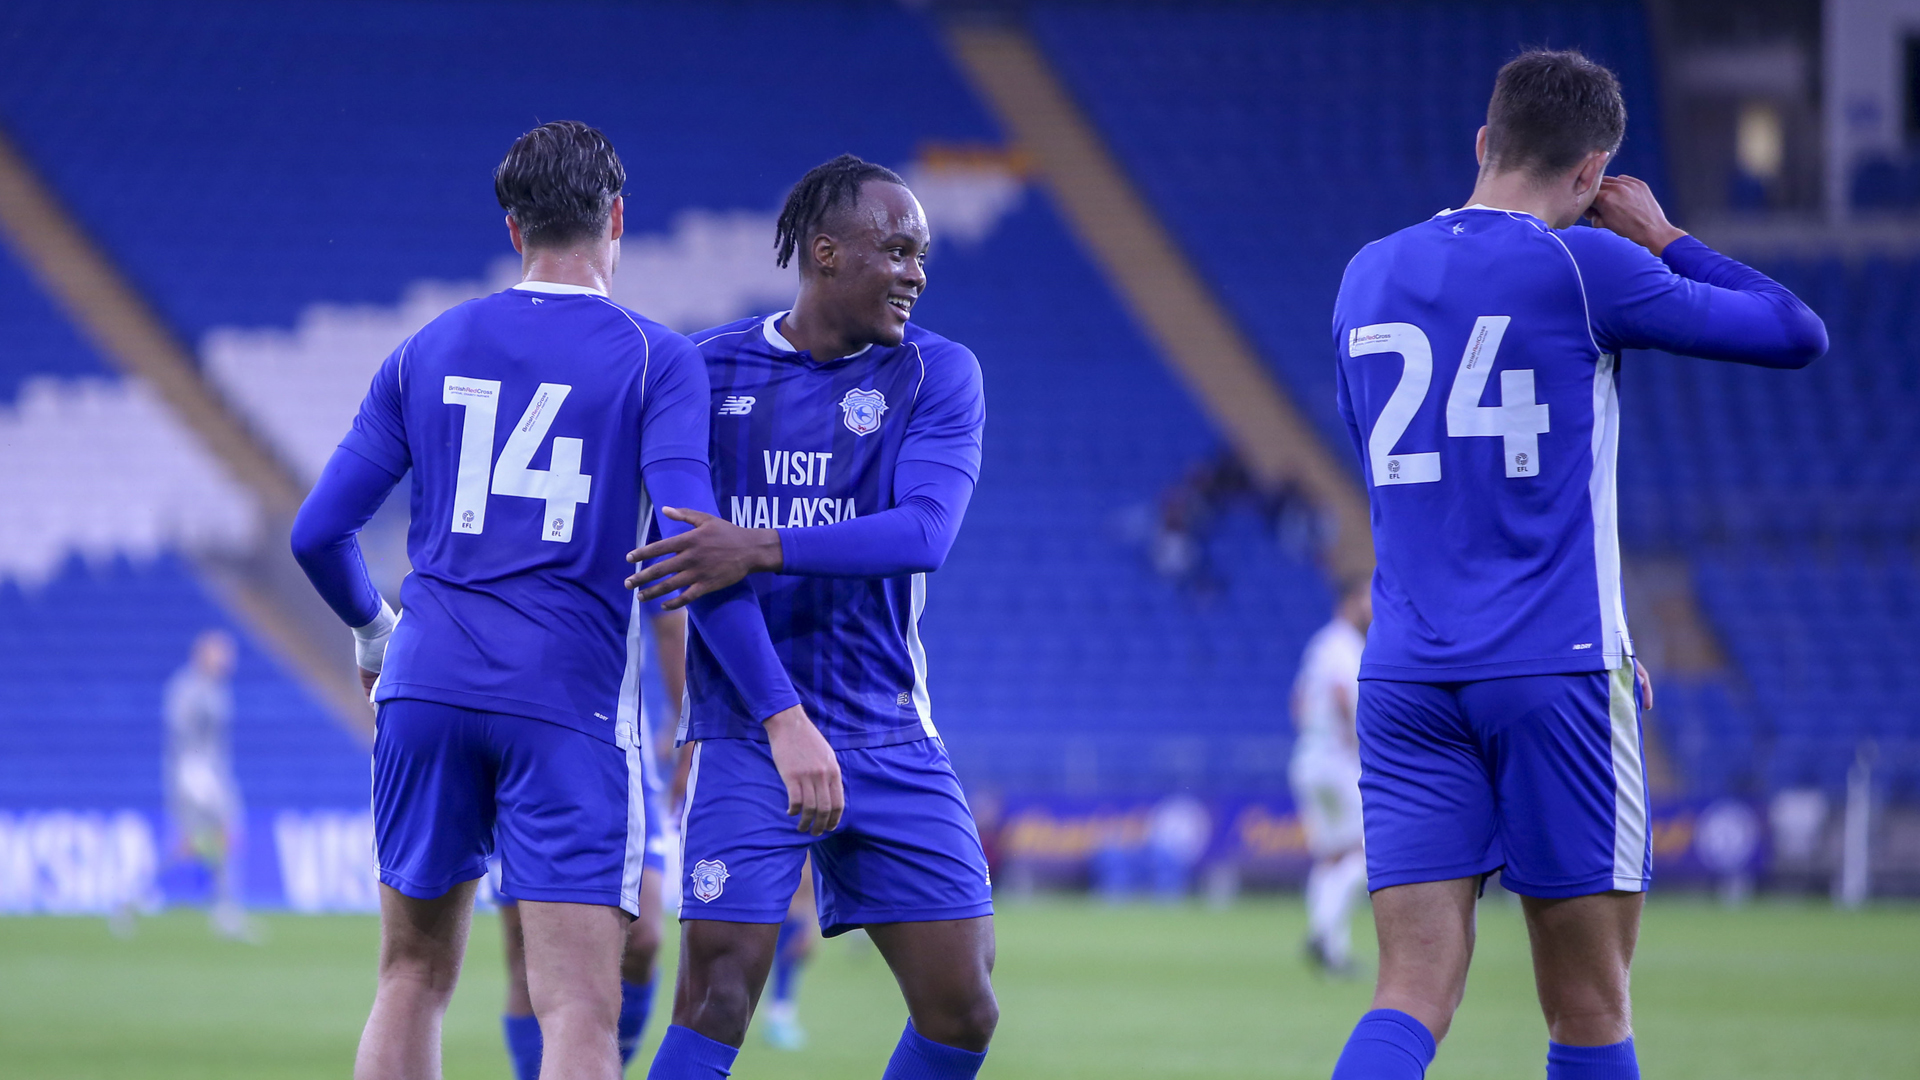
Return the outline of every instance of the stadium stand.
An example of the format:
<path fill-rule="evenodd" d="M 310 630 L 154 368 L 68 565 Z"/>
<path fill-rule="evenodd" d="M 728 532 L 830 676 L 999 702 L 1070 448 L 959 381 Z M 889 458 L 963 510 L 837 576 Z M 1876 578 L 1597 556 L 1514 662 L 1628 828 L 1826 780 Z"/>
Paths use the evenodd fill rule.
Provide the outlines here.
<path fill-rule="evenodd" d="M 158 809 L 160 804 L 161 684 L 185 659 L 193 636 L 210 627 L 236 628 L 174 552 L 184 545 L 242 537 L 252 526 L 242 497 L 161 408 L 108 368 L 72 331 L 16 261 L 0 248 L 0 339 L 8 343 L 0 375 L 0 471 L 6 478 L 0 515 L 0 809 Z M 364 753 L 260 648 L 246 646 L 235 679 L 237 769 L 248 800 L 260 807 L 357 804 L 368 797 Z"/>
<path fill-rule="evenodd" d="M 1910 802 L 1920 791 L 1920 664 L 1908 643 L 1920 632 L 1913 552 L 1920 529 L 1920 480 L 1904 464 L 1905 450 L 1920 433 L 1920 360 L 1914 352 L 1920 261 L 1878 257 L 1858 260 L 1776 258 L 1761 267 L 1799 293 L 1826 318 L 1832 342 L 1830 356 L 1803 372 L 1777 373 L 1649 355 L 1631 358 L 1622 443 L 1623 527 L 1630 546 L 1689 552 L 1695 559 L 1701 600 L 1747 683 L 1742 705 L 1720 692 L 1670 711 L 1662 721 L 1679 725 L 1693 745 L 1694 781 L 1712 791 L 1742 780 L 1750 791 L 1808 784 L 1837 790 L 1861 743 L 1875 742 L 1890 793 Z"/>
<path fill-rule="evenodd" d="M 1829 259 L 1763 264 L 1828 318 L 1833 354 L 1806 372 L 1785 374 L 1651 356 L 1627 359 L 1621 473 L 1623 539 L 1632 552 L 1678 552 L 1694 560 L 1700 601 L 1736 667 L 1732 675 L 1666 682 L 1658 717 L 1691 795 L 1757 794 L 1803 783 L 1838 789 L 1862 739 L 1879 744 L 1883 784 L 1910 800 L 1920 776 L 1920 668 L 1900 643 L 1920 636 L 1913 594 L 1912 544 L 1920 530 L 1920 483 L 1903 464 L 1919 418 L 1915 264 L 1905 261 Z M 1642 4 L 1171 5 L 1098 6 L 1053 3 L 1035 9 L 1032 30 L 1118 155 L 1330 441 L 1349 445 L 1334 408 L 1327 318 L 1344 262 L 1365 243 L 1434 212 L 1472 188 L 1471 135 L 1483 119 L 1488 74 L 1521 46 L 1575 44 L 1619 71 L 1631 116 L 1629 138 L 1613 168 L 1663 184 L 1653 54 Z M 1861 170 L 1855 202 L 1888 209 L 1912 204 L 1910 168 L 1881 162 Z"/>
<path fill-rule="evenodd" d="M 760 33 L 741 39 L 734 7 L 558 5 L 543 9 L 549 19 L 593 21 L 602 31 L 562 55 L 528 54 L 520 5 L 385 5 L 375 26 L 354 6 L 23 4 L 0 48 L 0 117 L 85 224 L 186 339 L 199 343 L 210 375 L 298 468 L 311 471 L 326 443 L 314 431 L 348 421 L 248 406 L 261 395 L 235 376 L 251 360 L 317 340 L 350 341 L 373 320 L 394 338 L 362 344 L 346 405 L 424 297 L 458 297 L 446 283 L 485 283 L 506 247 L 485 178 L 510 138 L 540 119 L 574 114 L 601 124 L 623 150 L 630 172 L 629 253 L 652 243 L 657 273 L 686 272 L 694 288 L 734 290 L 728 261 L 675 260 L 665 238 L 688 237 L 687 214 L 768 214 L 794 176 L 841 148 L 901 167 L 928 145 L 998 145 L 1000 136 L 949 66 L 924 18 L 891 5 L 751 6 Z M 1289 733 L 1285 702 L 1299 648 L 1331 603 L 1317 570 L 1286 553 L 1249 518 L 1222 530 L 1216 562 L 1235 569 L 1221 598 L 1201 604 L 1155 576 L 1124 525 L 1216 439 L 1070 240 L 1043 195 L 995 190 L 1009 216 L 936 252 L 932 287 L 916 318 L 974 348 L 986 368 L 991 412 L 983 485 L 949 566 L 933 578 L 926 624 L 937 716 L 970 783 L 1026 790 L 1162 790 L 1184 782 L 1222 790 L 1281 791 Z M 799 41 L 890 50 L 916 73 L 911 112 L 872 109 L 852 86 L 792 95 L 781 61 Z M 178 43 L 164 80 L 127 74 L 156 41 Z M 702 40 L 728 43 L 724 79 L 711 72 Z M 116 579 L 76 568 L 76 590 Z M 650 51 L 632 43 L 669 40 L 682 47 Z M 0 704 L 8 727 L 31 722 Z M 333 392 L 303 382 L 302 399 Z"/>
<path fill-rule="evenodd" d="M 997 146 L 1002 137 L 957 77 L 923 17 L 891 6 L 552 5 L 554 20 L 590 20 L 602 31 L 562 59 L 527 54 L 519 5 L 383 5 L 377 24 L 352 4 L 28 2 L 11 5 L 0 41 L 0 118 L 94 236 L 201 355 L 210 376 L 301 472 L 312 475 L 379 353 L 442 305 L 497 283 L 504 246 L 485 177 L 511 136 L 540 119 L 576 114 L 602 125 L 625 150 L 632 175 L 628 280 L 674 278 L 678 291 L 631 295 L 689 328 L 771 303 L 765 285 L 741 291 L 735 252 L 803 168 L 842 148 L 903 167 L 931 144 Z M 921 319 L 975 349 L 987 370 L 992 408 L 984 484 L 926 616 L 938 716 L 970 781 L 1019 791 L 1279 790 L 1287 746 L 1286 697 L 1299 647 L 1330 605 L 1326 582 L 1245 514 L 1212 537 L 1228 588 L 1204 600 L 1156 577 L 1129 526 L 1187 466 L 1218 451 L 1214 434 L 1072 242 L 1043 193 L 1028 187 L 967 241 L 941 246 Z M 1466 193 L 1486 74 L 1519 43 L 1578 43 L 1621 70 L 1634 120 L 1620 168 L 1660 179 L 1651 54 L 1639 5 L 1417 4 L 1360 11 L 1337 4 L 1036 8 L 1032 28 L 1121 160 L 1341 456 L 1348 444 L 1332 410 L 1326 315 L 1344 261 L 1361 245 Z M 1877 642 L 1913 636 L 1914 487 L 1897 453 L 1915 425 L 1914 265 L 1813 262 L 1768 266 L 1830 317 L 1834 357 L 1797 376 L 1630 357 L 1622 514 L 1632 549 L 1684 553 L 1739 677 L 1667 685 L 1661 719 L 1692 793 L 1749 793 L 1808 781 L 1833 787 L 1860 737 L 1911 744 L 1920 673 Z M 55 559 L 48 583 L 0 585 L 8 627 L 136 623 L 177 601 L 178 624 L 65 660 L 73 730 L 133 723 L 134 686 L 177 664 L 188 628 L 220 621 L 185 562 L 159 545 L 132 558 Z M 326 763 L 364 759 L 249 645 L 260 740 L 243 744 L 243 784 L 320 805 L 357 804 L 365 775 L 307 770 L 268 749 L 297 729 Z M 0 389 L 10 407 L 35 375 L 124 387 L 0 259 L 0 316 L 16 329 Z M 869 108 L 852 86 L 791 95 L 779 62 L 798 40 L 894 50 L 917 74 L 911 115 Z M 40 745 L 55 664 L 0 667 L 0 731 L 23 747 Z M 81 805 L 110 789 L 36 770 L 35 805 Z M 701 48 L 649 49 L 662 41 L 727 41 L 726 78 L 717 81 Z M 158 749 L 124 741 L 131 777 Z M 315 371 L 311 358 L 349 354 L 345 375 Z M 731 29 L 747 9 L 762 31 L 744 40 Z M 156 792 L 157 773 L 118 790 Z M 1444 45 L 1394 52 L 1396 40 Z"/>
<path fill-rule="evenodd" d="M 1632 122 L 1617 168 L 1657 180 L 1661 173 L 1651 51 L 1644 12 L 1639 3 L 1492 4 L 1424 2 L 1379 6 L 1332 3 L 1184 5 L 1037 4 L 1032 16 L 1033 33 L 1134 178 L 1332 445 L 1344 450 L 1351 442 L 1333 407 L 1333 372 L 1328 362 L 1330 313 L 1343 268 L 1361 246 L 1465 198 L 1473 180 L 1472 135 L 1484 118 L 1489 73 L 1522 45 L 1576 43 L 1620 72 Z"/>

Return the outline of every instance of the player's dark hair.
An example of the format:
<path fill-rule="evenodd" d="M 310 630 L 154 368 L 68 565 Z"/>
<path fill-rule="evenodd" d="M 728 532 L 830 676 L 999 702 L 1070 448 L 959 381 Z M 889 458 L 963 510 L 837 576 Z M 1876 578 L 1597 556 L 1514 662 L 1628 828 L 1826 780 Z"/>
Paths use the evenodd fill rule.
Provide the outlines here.
<path fill-rule="evenodd" d="M 778 219 L 776 229 L 777 266 L 786 267 L 798 248 L 812 239 L 833 215 L 854 205 L 864 184 L 872 179 L 906 186 L 901 177 L 889 169 L 844 153 L 808 171 L 789 193 Z"/>
<path fill-rule="evenodd" d="M 535 128 L 517 139 L 493 174 L 498 204 L 519 224 L 525 244 L 541 246 L 562 245 L 597 236 L 606 225 L 614 199 L 620 195 L 626 181 L 625 169 L 605 134 L 579 121 L 554 121 Z"/>
<path fill-rule="evenodd" d="M 1486 158 L 1490 165 L 1504 171 L 1522 169 L 1537 179 L 1544 179 L 1574 166 L 1595 150 L 1613 151 L 1620 145 L 1625 133 L 1626 111 L 1618 81 L 1613 72 L 1576 51 L 1533 50 L 1516 57 L 1500 69 L 1487 115 Z"/>

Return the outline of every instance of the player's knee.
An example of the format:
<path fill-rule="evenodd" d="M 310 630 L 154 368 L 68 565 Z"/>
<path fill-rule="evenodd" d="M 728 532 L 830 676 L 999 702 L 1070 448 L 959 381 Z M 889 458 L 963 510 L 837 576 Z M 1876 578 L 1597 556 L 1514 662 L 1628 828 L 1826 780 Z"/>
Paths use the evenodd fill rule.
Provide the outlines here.
<path fill-rule="evenodd" d="M 457 980 L 460 966 L 459 958 L 443 950 L 423 948 L 396 947 L 390 943 L 381 953 L 378 977 L 383 989 L 445 999 L 451 997 Z"/>
<path fill-rule="evenodd" d="M 983 1052 L 990 1043 L 998 1022 L 999 1012 L 996 997 L 989 991 L 964 1000 L 952 1003 L 935 1017 L 915 1018 L 915 1026 L 926 1037 L 934 1041 L 973 1052 Z"/>

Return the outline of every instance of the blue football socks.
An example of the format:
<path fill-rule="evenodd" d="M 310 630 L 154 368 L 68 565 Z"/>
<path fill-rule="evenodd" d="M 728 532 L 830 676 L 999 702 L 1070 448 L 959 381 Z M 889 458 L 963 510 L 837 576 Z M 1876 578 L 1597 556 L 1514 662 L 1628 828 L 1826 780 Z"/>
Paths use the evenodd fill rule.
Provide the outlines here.
<path fill-rule="evenodd" d="M 630 1063 L 636 1052 L 650 1014 L 654 993 L 654 981 L 650 980 L 643 984 L 632 983 L 623 979 L 621 984 L 622 994 L 617 1030 L 617 1038 L 622 1066 Z"/>
<path fill-rule="evenodd" d="M 986 1052 L 972 1052 L 938 1043 L 920 1036 L 910 1019 L 883 1075 L 882 1080 L 973 1080 L 986 1058 Z"/>
<path fill-rule="evenodd" d="M 1547 1080 L 1639 1080 L 1640 1075 L 1633 1041 L 1630 1037 L 1619 1043 L 1593 1047 L 1570 1046 L 1550 1042 L 1547 1063 Z"/>
<path fill-rule="evenodd" d="M 1431 1034 L 1419 1020 L 1408 1014 L 1394 1009 L 1375 1009 L 1365 1014 L 1352 1032 L 1333 1070 L 1333 1080 L 1421 1080 L 1436 1051 L 1436 1045 Z"/>
<path fill-rule="evenodd" d="M 730 1076 L 731 1067 L 738 1054 L 737 1048 L 709 1039 L 687 1027 L 669 1024 L 647 1075 L 648 1080 L 717 1080 Z"/>
<path fill-rule="evenodd" d="M 793 955 L 793 940 L 806 931 L 804 924 L 794 918 L 782 922 L 777 938 L 771 989 L 771 999 L 776 1002 L 787 1002 L 792 1001 L 799 972 L 804 965 L 803 961 Z"/>
<path fill-rule="evenodd" d="M 525 1016 L 503 1015 L 502 1022 L 506 1045 L 517 1080 L 537 1080 L 541 1065 L 543 1045 L 542 1033 L 536 1016 L 530 1014 Z"/>

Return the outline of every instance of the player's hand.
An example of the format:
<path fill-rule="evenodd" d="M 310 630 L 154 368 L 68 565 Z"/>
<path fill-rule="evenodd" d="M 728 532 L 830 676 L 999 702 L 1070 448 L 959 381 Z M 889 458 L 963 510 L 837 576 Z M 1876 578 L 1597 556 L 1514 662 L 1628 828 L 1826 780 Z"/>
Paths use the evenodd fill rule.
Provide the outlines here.
<path fill-rule="evenodd" d="M 1644 247 L 1658 257 L 1673 240 L 1689 234 L 1671 224 L 1647 184 L 1636 178 L 1622 175 L 1602 177 L 1600 189 L 1587 215 L 1594 225 L 1610 230 Z"/>
<path fill-rule="evenodd" d="M 845 802 L 841 773 L 835 753 L 806 714 L 802 706 L 796 705 L 767 719 L 765 724 L 776 768 L 786 786 L 789 798 L 788 815 L 799 815 L 797 830 L 819 836 L 837 827 L 844 810 Z"/>
<path fill-rule="evenodd" d="M 371 696 L 378 679 L 378 673 L 369 671 L 364 668 L 357 668 L 360 684 L 371 702 Z"/>
<path fill-rule="evenodd" d="M 1650 676 L 1646 670 L 1636 658 L 1634 663 L 1641 689 L 1641 706 L 1644 711 L 1652 711 L 1654 707 L 1654 694 Z"/>
<path fill-rule="evenodd" d="M 629 553 L 627 561 L 635 564 L 660 559 L 625 579 L 627 587 L 640 589 L 641 600 L 651 600 L 679 592 L 662 606 L 668 610 L 677 609 L 702 596 L 729 587 L 754 572 L 781 570 L 783 559 L 778 533 L 772 529 L 747 529 L 710 514 L 679 508 L 664 508 L 665 517 L 694 525 L 689 531 L 651 543 Z"/>

